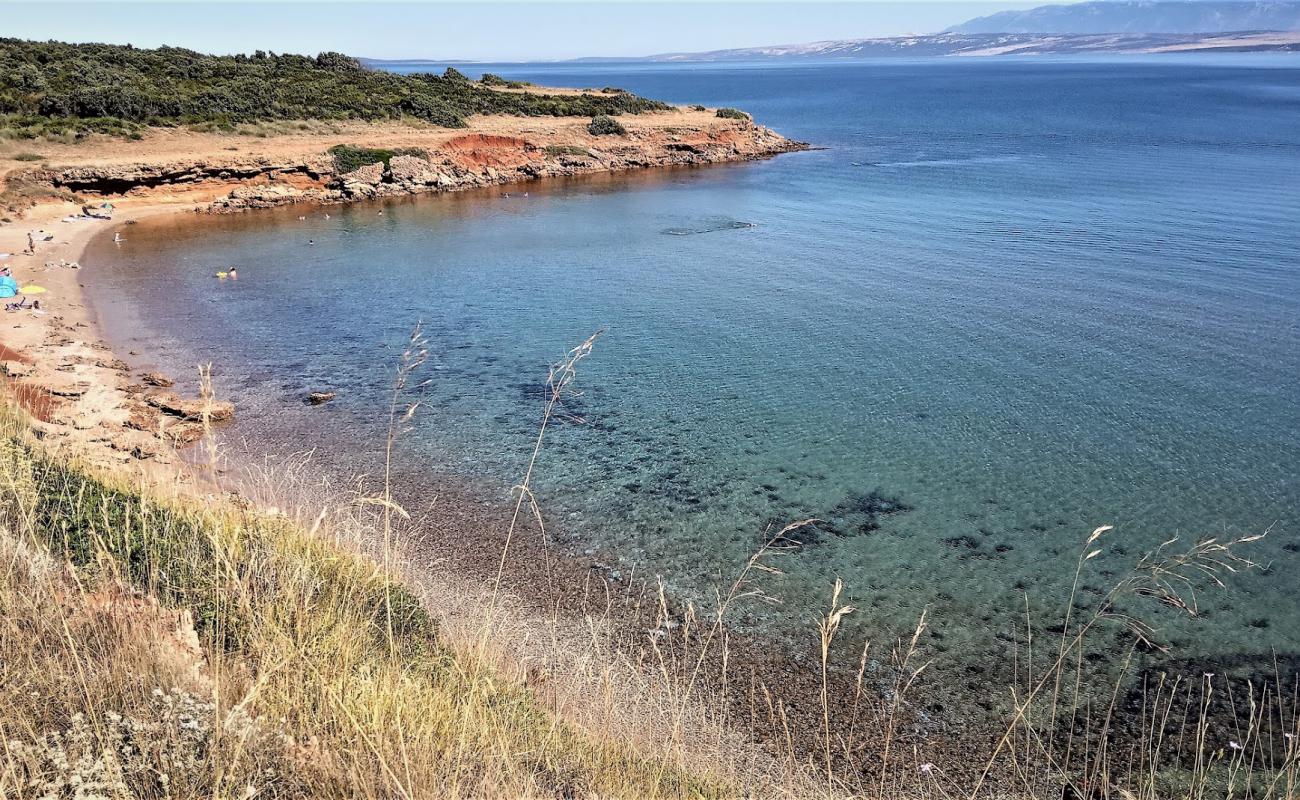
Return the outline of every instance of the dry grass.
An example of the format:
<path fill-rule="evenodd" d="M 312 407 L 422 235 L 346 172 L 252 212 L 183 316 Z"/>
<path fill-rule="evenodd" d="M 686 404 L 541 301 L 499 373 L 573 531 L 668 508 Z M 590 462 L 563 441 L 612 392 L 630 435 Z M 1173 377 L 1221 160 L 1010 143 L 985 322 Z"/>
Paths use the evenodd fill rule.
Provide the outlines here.
<path fill-rule="evenodd" d="M 466 653 L 451 654 L 416 597 L 386 577 L 381 568 L 277 518 L 220 507 L 155 502 L 134 489 L 47 459 L 23 441 L 10 414 L 4 452 L 5 514 L 0 632 L 0 797 L 71 796 L 74 784 L 92 782 L 105 797 L 252 796 L 310 797 L 541 796 L 588 795 L 677 797 L 715 794 L 718 787 L 617 742 L 595 740 L 544 712 L 529 691 Z"/>
<path fill-rule="evenodd" d="M 872 643 L 845 643 L 843 621 L 868 611 L 844 605 L 838 579 L 811 635 L 817 657 L 806 698 L 735 669 L 739 645 L 727 621 L 743 605 L 768 602 L 760 576 L 775 572 L 797 522 L 774 534 L 708 608 L 674 609 L 660 586 L 642 601 L 656 625 L 640 647 L 628 647 L 612 610 L 580 619 L 533 611 L 501 589 L 526 518 L 544 539 L 543 513 L 530 488 L 550 421 L 573 391 L 577 366 L 596 345 L 593 336 L 553 366 L 538 434 L 494 573 L 476 593 L 451 577 L 407 563 L 402 533 L 411 515 L 393 499 L 392 460 L 405 425 L 417 411 L 426 346 L 417 327 L 396 371 L 381 492 L 327 493 L 273 514 L 218 502 L 164 500 L 41 453 L 12 409 L 0 421 L 4 513 L 0 536 L 0 797 L 108 797 L 570 797 L 626 797 L 1121 798 L 1128 800 L 1297 797 L 1300 759 L 1294 678 L 1280 674 L 1260 683 L 1138 671 L 1134 654 L 1159 649 L 1154 622 L 1134 609 L 1196 615 L 1198 593 L 1258 566 L 1244 553 L 1261 536 L 1164 543 L 1113 580 L 1111 590 L 1085 606 L 1076 597 L 1110 530 L 1100 527 L 1081 541 L 1074 589 L 1053 626 L 1026 615 L 1010 686 L 987 686 L 1008 709 L 1003 721 L 955 736 L 927 733 L 915 699 L 930 680 L 926 614 L 890 647 L 885 681 L 864 679 Z M 261 500 L 284 504 L 291 475 L 265 475 Z M 1122 644 L 1100 667 L 1089 659 L 1101 639 Z"/>

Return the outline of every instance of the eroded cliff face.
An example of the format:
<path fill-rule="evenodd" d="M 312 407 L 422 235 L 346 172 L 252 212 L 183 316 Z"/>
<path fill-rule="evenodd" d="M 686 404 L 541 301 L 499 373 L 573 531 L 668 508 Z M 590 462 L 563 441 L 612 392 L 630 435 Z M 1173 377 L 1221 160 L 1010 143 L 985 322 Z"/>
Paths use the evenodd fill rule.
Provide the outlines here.
<path fill-rule="evenodd" d="M 161 193 L 195 193 L 217 199 L 202 203 L 202 211 L 223 213 L 303 202 L 338 203 L 369 198 L 449 191 L 555 177 L 666 166 L 693 165 L 758 159 L 807 148 L 747 119 L 700 126 L 666 127 L 632 132 L 623 136 L 566 135 L 562 137 L 540 134 L 519 136 L 470 132 L 445 138 L 416 155 L 401 155 L 339 175 L 332 157 L 322 150 L 277 157 L 222 155 L 197 157 L 192 161 L 82 166 L 31 171 L 25 176 L 60 190 L 95 196 L 119 196 Z"/>

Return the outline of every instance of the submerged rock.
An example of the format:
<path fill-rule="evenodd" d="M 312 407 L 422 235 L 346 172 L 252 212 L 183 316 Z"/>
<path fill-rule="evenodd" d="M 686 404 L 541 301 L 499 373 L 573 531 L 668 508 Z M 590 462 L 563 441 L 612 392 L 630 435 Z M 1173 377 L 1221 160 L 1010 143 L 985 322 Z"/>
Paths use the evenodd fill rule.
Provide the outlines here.
<path fill-rule="evenodd" d="M 142 374 L 141 381 L 147 385 L 162 388 L 169 388 L 174 386 L 174 380 L 158 372 L 151 372 Z"/>
<path fill-rule="evenodd" d="M 308 394 L 307 399 L 308 404 L 315 406 L 324 404 L 333 400 L 336 396 L 336 392 L 332 391 L 313 391 Z"/>

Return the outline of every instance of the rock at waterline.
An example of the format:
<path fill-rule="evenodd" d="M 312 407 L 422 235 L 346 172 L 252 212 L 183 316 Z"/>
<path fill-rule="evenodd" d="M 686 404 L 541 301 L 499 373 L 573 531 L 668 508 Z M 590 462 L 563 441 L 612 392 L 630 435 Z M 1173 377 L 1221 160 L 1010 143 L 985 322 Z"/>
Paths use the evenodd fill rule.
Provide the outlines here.
<path fill-rule="evenodd" d="M 328 391 L 322 392 L 318 391 L 314 391 L 308 394 L 307 399 L 308 404 L 315 406 L 322 405 L 331 401 L 336 397 L 336 392 L 332 391 Z"/>
<path fill-rule="evenodd" d="M 234 405 L 226 401 L 211 401 L 182 399 L 172 393 L 161 393 L 147 396 L 145 399 L 148 404 L 168 414 L 193 421 L 201 421 L 205 413 L 211 421 L 222 422 L 232 419 L 234 415 Z"/>
<path fill-rule="evenodd" d="M 154 372 L 144 373 L 141 377 L 141 381 L 147 385 L 162 388 L 169 388 L 173 386 L 175 381 L 160 373 Z"/>

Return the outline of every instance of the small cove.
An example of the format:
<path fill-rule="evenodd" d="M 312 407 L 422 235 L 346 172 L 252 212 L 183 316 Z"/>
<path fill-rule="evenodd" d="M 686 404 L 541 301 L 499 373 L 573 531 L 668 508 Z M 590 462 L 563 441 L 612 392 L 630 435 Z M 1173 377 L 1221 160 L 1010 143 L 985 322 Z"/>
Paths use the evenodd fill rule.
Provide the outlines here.
<path fill-rule="evenodd" d="M 318 451 L 339 473 L 374 472 L 391 373 L 412 324 L 422 319 L 431 345 L 425 405 L 402 449 L 403 472 L 413 495 L 453 475 L 504 502 L 526 463 L 539 416 L 546 365 L 597 329 L 606 329 L 539 464 L 538 492 L 562 547 L 661 575 L 679 595 L 700 599 L 730 576 L 775 525 L 820 518 L 766 586 L 784 605 L 745 609 L 744 627 L 799 642 L 837 575 L 845 580 L 862 635 L 895 636 L 927 608 L 951 657 L 1003 648 L 1026 594 L 1055 609 L 1083 539 L 1096 524 L 1117 525 L 1100 568 L 1114 573 L 1164 538 L 1271 532 L 1259 556 L 1277 566 L 1205 601 L 1205 619 L 1164 632 L 1190 657 L 1264 657 L 1262 637 L 1285 654 L 1300 650 L 1293 558 L 1300 539 L 1300 412 L 1300 196 L 1300 107 L 1258 87 L 1300 86 L 1300 69 L 1283 63 L 1113 62 L 920 62 L 784 67 L 494 68 L 537 83 L 616 84 L 650 96 L 743 107 L 783 133 L 831 148 L 754 164 L 535 184 L 508 197 L 497 191 L 332 209 L 290 209 L 226 218 L 145 220 L 122 246 L 100 239 L 88 254 L 89 284 L 115 345 L 181 377 L 211 360 L 218 389 L 241 408 L 236 433 L 268 452 Z M 328 407 L 307 408 L 301 397 L 323 387 L 340 393 Z M 238 264 L 240 281 L 216 282 L 214 270 Z"/>

